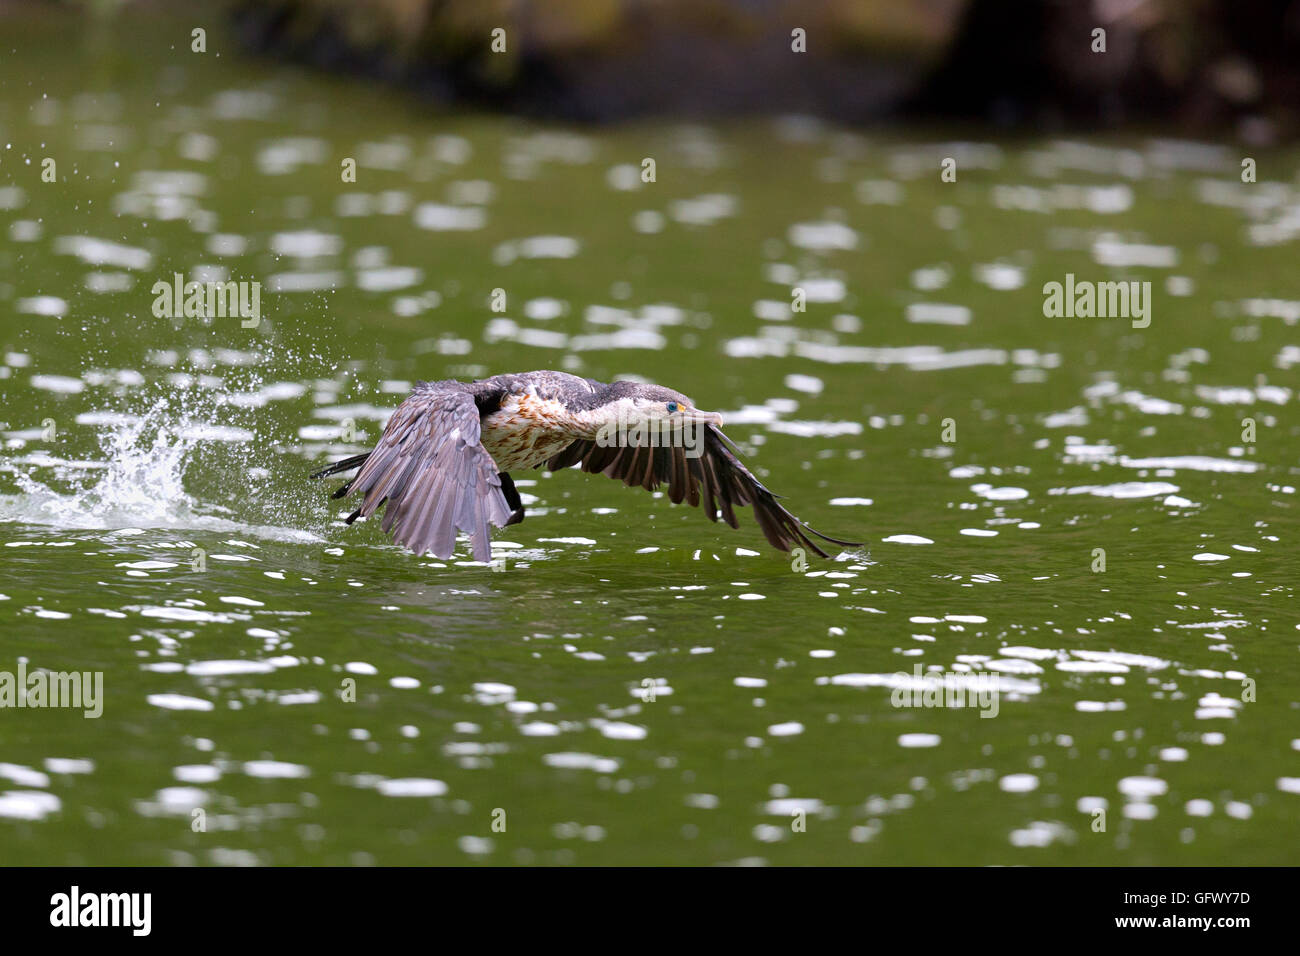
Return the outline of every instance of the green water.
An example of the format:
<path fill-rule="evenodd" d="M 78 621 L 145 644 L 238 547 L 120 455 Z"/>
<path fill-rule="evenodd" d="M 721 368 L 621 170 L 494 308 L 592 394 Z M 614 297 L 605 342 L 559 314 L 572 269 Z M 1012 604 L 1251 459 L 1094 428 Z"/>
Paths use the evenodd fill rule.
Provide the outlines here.
<path fill-rule="evenodd" d="M 1300 779 L 1300 619 L 1295 600 L 1300 151 L 1255 152 L 1260 182 L 1242 185 L 1238 148 L 1146 138 L 988 142 L 984 133 L 843 131 L 803 120 L 562 130 L 490 116 L 441 115 L 397 92 L 242 60 L 213 27 L 206 56 L 188 52 L 190 24 L 133 23 L 89 35 L 59 22 L 6 21 L 0 123 L 0 669 L 102 672 L 104 710 L 0 709 L 0 863 L 1155 864 L 1296 863 Z M 767 547 L 746 509 L 735 532 L 686 507 L 580 472 L 517 474 L 530 516 L 497 535 L 495 567 L 412 557 L 370 524 L 347 527 L 310 470 L 366 447 L 413 381 L 539 369 L 659 381 L 722 413 L 755 472 L 816 528 L 866 544 L 806 567 Z M 262 282 L 261 321 L 155 318 L 153 284 L 179 271 L 188 279 Z M 1151 282 L 1150 327 L 1121 318 L 1045 318 L 1042 285 L 1067 276 Z M 972 709 L 894 706 L 916 668 L 1000 679 L 996 717 Z M 945 156 L 959 160 L 955 184 L 938 176 Z M 806 311 L 790 310 L 794 286 L 808 292 Z M 56 159 L 56 182 L 41 182 L 43 158 Z"/>

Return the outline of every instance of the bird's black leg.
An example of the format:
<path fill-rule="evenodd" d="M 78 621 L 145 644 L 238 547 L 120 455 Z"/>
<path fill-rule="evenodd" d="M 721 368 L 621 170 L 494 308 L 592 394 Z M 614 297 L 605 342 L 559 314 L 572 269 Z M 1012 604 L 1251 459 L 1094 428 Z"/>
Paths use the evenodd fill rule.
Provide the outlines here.
<path fill-rule="evenodd" d="M 503 472 L 498 475 L 507 504 L 511 509 L 511 515 L 505 526 L 508 526 L 522 522 L 525 516 L 525 510 L 518 492 L 510 475 Z"/>

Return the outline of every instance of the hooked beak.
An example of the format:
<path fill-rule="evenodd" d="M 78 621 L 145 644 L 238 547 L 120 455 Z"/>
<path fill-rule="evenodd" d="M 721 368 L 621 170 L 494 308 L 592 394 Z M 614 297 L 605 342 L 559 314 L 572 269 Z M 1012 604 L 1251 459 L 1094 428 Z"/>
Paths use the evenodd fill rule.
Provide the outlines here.
<path fill-rule="evenodd" d="M 722 414 L 693 409 L 681 411 L 683 421 L 694 424 L 712 425 L 716 427 L 720 427 L 724 424 Z"/>

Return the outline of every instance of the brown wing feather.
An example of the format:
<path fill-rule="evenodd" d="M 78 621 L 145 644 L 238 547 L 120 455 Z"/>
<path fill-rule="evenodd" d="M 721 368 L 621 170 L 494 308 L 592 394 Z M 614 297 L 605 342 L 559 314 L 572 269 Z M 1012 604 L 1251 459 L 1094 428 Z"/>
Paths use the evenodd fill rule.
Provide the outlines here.
<path fill-rule="evenodd" d="M 711 425 L 706 427 L 703 453 L 695 457 L 688 456 L 684 447 L 604 447 L 588 440 L 578 440 L 550 459 L 546 467 L 553 471 L 579 464 L 585 473 L 600 473 L 631 486 L 653 490 L 667 482 L 669 499 L 674 503 L 687 502 L 693 506 L 701 506 L 711 521 L 717 522 L 719 514 L 730 527 L 739 527 L 733 506 L 753 506 L 760 529 L 771 545 L 785 552 L 798 544 L 823 557 L 829 557 L 809 535 L 834 544 L 857 547 L 855 542 L 844 541 L 821 534 L 787 511 L 730 450 L 726 436 Z"/>
<path fill-rule="evenodd" d="M 469 391 L 433 386 L 418 388 L 392 415 L 379 442 L 347 489 L 349 495 L 359 491 L 364 498 L 354 517 L 368 517 L 388 500 L 381 528 L 393 534 L 394 540 L 420 555 L 428 551 L 443 559 L 452 556 L 458 529 L 471 535 L 475 560 L 490 561 L 490 524 L 504 527 L 510 516 L 495 462 L 480 443 L 480 416 L 472 395 Z"/>

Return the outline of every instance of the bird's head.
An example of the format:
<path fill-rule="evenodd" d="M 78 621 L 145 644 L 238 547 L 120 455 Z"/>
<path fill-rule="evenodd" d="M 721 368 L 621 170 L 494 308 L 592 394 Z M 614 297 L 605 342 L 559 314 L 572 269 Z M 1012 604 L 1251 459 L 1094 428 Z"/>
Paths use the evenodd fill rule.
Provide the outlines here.
<path fill-rule="evenodd" d="M 708 426 L 722 426 L 722 415 L 697 409 L 687 396 L 660 386 L 624 381 L 612 383 L 601 404 L 581 416 L 596 443 L 603 447 L 683 447 L 689 457 L 698 457 L 705 449 Z"/>
<path fill-rule="evenodd" d="M 620 381 L 613 384 L 610 411 L 614 412 L 621 421 L 633 423 L 640 422 L 664 428 L 711 425 L 720 427 L 723 423 L 721 414 L 699 410 L 689 398 L 676 391 L 657 385 Z"/>

